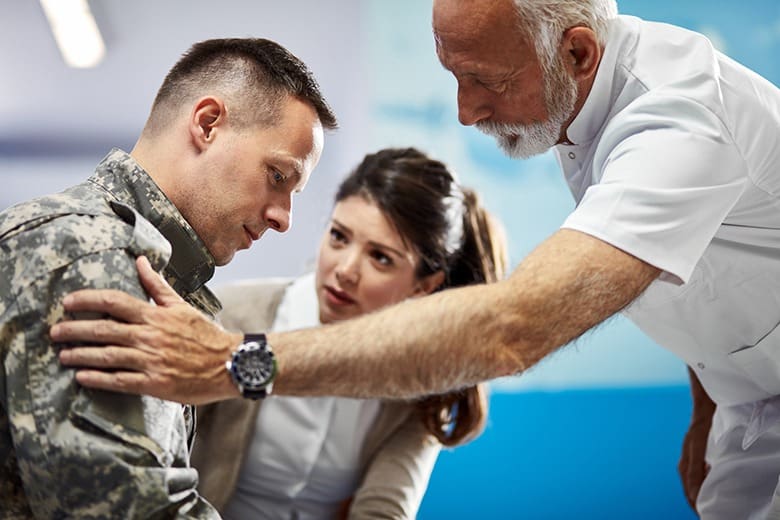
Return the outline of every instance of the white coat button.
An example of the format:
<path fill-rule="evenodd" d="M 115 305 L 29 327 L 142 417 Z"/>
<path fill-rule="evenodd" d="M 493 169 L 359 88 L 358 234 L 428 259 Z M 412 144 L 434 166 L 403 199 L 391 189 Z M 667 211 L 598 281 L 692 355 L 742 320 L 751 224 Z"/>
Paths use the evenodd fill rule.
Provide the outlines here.
<path fill-rule="evenodd" d="M 700 362 L 699 363 L 698 361 L 697 366 L 700 369 L 704 369 L 705 367 L 704 363 Z"/>
<path fill-rule="evenodd" d="M 573 160 L 574 158 L 575 160 L 576 156 L 574 152 L 569 152 L 568 155 L 569 158 Z"/>

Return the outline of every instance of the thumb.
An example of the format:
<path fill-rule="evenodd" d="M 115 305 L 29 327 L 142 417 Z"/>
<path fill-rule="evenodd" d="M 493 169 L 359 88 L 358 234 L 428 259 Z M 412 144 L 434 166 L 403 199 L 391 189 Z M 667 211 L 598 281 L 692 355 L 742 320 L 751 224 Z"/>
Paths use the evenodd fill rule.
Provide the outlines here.
<path fill-rule="evenodd" d="M 171 306 L 175 304 L 184 303 L 184 301 L 171 287 L 165 280 L 161 274 L 157 273 L 151 265 L 148 259 L 144 256 L 139 256 L 136 260 L 136 264 L 141 282 L 147 292 L 159 306 Z"/>

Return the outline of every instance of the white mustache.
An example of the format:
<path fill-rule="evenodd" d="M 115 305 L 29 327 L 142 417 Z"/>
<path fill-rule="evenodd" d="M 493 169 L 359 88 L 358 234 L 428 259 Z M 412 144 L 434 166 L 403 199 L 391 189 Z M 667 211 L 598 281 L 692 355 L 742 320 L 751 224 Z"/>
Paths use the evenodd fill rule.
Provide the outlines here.
<path fill-rule="evenodd" d="M 491 121 L 480 121 L 476 123 L 477 129 L 483 133 L 492 137 L 496 138 L 513 136 L 524 133 L 525 128 L 523 125 L 503 123 L 499 123 Z"/>

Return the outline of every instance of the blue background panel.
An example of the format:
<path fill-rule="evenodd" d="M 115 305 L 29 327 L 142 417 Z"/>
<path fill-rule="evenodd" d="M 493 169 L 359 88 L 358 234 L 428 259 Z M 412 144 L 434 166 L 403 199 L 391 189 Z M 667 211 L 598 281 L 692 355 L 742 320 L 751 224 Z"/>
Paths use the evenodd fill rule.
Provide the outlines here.
<path fill-rule="evenodd" d="M 697 518 L 686 502 L 676 470 L 682 439 L 690 418 L 691 403 L 689 389 L 684 386 L 649 388 L 570 390 L 549 392 L 497 393 L 491 397 L 490 422 L 484 434 L 468 445 L 441 452 L 418 518 L 426 520 L 442 519 L 513 518 L 560 520 L 583 519 L 615 520 L 642 519 L 687 520 Z"/>

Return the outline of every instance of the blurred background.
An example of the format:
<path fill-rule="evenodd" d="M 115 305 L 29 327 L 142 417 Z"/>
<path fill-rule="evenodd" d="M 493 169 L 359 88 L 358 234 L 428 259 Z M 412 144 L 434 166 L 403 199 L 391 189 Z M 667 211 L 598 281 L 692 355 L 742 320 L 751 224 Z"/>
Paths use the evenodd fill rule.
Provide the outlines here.
<path fill-rule="evenodd" d="M 480 191 L 484 204 L 501 218 L 509 235 L 512 266 L 559 226 L 574 204 L 550 153 L 522 162 L 504 158 L 489 138 L 458 124 L 454 81 L 437 63 L 430 27 L 431 0 L 287 0 L 283 2 L 254 0 L 93 0 L 88 2 L 104 42 L 104 53 L 93 68 L 67 66 L 39 1 L 1 0 L 4 22 L 0 43 L 0 208 L 83 181 L 112 146 L 130 151 L 143 125 L 154 95 L 168 69 L 191 44 L 205 38 L 255 36 L 277 40 L 310 65 L 340 120 L 341 129 L 327 134 L 323 157 L 305 192 L 295 197 L 293 227 L 284 235 L 268 235 L 250 251 L 241 252 L 229 266 L 219 268 L 211 286 L 240 278 L 299 275 L 310 267 L 339 179 L 367 153 L 388 146 L 415 146 L 453 166 L 463 183 Z M 491 381 L 491 413 L 486 433 L 470 445 L 442 453 L 418 518 L 645 519 L 692 519 L 675 469 L 691 406 L 685 366 L 618 316 L 556 353 L 522 376 Z M 619 0 L 620 12 L 683 26 L 707 34 L 716 47 L 779 85 L 780 5 L 776 0 L 727 1 L 722 0 Z"/>

